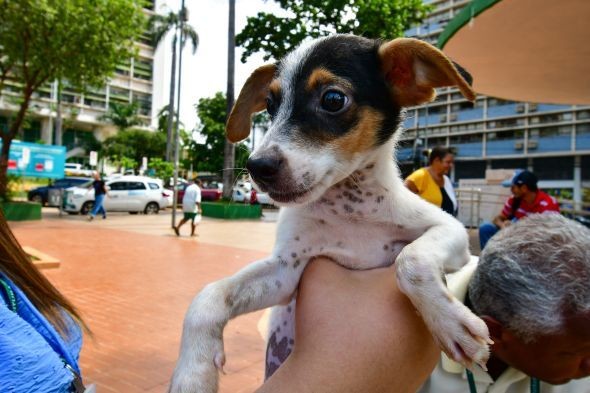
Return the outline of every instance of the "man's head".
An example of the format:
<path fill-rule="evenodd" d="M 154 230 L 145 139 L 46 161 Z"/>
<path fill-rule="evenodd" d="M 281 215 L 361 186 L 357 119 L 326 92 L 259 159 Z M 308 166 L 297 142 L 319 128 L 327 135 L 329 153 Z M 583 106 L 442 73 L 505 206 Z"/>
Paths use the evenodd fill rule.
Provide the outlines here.
<path fill-rule="evenodd" d="M 535 174 L 529 171 L 525 170 L 513 176 L 511 184 L 511 190 L 515 197 L 520 197 L 524 196 L 528 192 L 536 192 L 538 189 L 537 182 L 538 184 L 538 179 Z"/>
<path fill-rule="evenodd" d="M 492 339 L 495 343 L 492 348 L 493 355 L 508 364 L 530 375 L 550 383 L 559 384 L 590 375 L 590 230 L 581 225 L 558 214 L 531 215 L 502 231 L 491 239 L 482 253 L 478 267 L 469 285 L 469 295 L 474 310 L 488 325 Z"/>

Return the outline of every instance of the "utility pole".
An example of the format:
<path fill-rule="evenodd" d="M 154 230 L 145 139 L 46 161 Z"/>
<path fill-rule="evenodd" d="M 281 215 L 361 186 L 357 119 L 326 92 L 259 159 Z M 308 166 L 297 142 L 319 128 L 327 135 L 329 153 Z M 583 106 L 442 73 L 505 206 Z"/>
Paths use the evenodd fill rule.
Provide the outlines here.
<path fill-rule="evenodd" d="M 188 18 L 188 14 L 185 8 L 185 1 L 182 0 L 180 14 L 180 29 L 179 52 L 178 73 L 177 96 L 177 100 L 176 123 L 174 129 L 174 159 L 173 198 L 172 227 L 176 227 L 176 212 L 178 205 L 177 198 L 178 200 L 178 181 L 179 159 L 179 127 L 180 119 L 179 121 L 180 105 L 181 82 L 182 62 L 182 56 L 184 40 L 184 25 Z M 168 116 L 174 116 L 170 112 Z"/>
<path fill-rule="evenodd" d="M 227 98 L 226 123 L 234 103 L 234 78 L 235 56 L 235 0 L 229 0 L 228 36 L 228 58 L 227 81 L 226 100 Z M 235 154 L 235 146 L 225 137 L 224 154 L 223 183 L 223 198 L 231 198 L 232 192 L 232 187 L 234 180 Z"/>

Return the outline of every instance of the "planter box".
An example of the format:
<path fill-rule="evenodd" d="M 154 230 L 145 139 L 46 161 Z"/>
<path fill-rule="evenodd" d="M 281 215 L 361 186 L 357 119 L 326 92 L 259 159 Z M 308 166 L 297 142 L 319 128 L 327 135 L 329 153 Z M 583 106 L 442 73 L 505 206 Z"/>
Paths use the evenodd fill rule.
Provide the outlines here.
<path fill-rule="evenodd" d="M 259 219 L 262 215 L 262 209 L 260 205 L 237 204 L 235 203 L 220 202 L 216 203 L 212 202 L 202 202 L 202 212 L 203 216 L 210 217 L 228 219 Z"/>
<path fill-rule="evenodd" d="M 37 203 L 27 202 L 4 202 L 0 203 L 0 207 L 2 210 L 7 221 L 41 220 L 41 204 Z"/>

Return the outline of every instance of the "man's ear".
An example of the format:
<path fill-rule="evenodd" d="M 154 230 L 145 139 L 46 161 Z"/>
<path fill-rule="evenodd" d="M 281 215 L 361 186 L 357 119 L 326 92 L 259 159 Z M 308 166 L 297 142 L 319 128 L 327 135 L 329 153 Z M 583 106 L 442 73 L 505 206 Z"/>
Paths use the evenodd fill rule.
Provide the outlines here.
<path fill-rule="evenodd" d="M 413 38 L 399 38 L 382 44 L 379 49 L 379 56 L 381 60 L 381 68 L 384 75 L 393 88 L 395 101 L 401 106 L 413 106 L 432 101 L 436 95 L 434 88 L 450 86 L 457 86 L 465 98 L 474 102 L 476 95 L 470 86 L 471 77 L 467 71 L 453 62 L 442 52 L 428 43 Z"/>
<path fill-rule="evenodd" d="M 273 79 L 277 67 L 273 64 L 258 67 L 249 77 L 241 91 L 228 119 L 226 126 L 226 134 L 228 139 L 233 143 L 238 142 L 248 137 L 251 127 L 251 115 L 266 108 L 266 100 L 269 85 Z"/>

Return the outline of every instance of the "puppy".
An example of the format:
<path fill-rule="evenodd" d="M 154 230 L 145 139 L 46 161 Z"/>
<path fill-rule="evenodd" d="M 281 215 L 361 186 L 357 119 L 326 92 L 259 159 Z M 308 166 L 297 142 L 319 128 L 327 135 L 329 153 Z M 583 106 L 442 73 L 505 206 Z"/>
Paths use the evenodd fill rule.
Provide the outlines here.
<path fill-rule="evenodd" d="M 228 120 L 227 135 L 230 141 L 237 142 L 249 136 L 252 113 L 267 109 L 273 123 L 262 141 L 250 157 L 246 165 L 255 186 L 283 206 L 279 217 L 276 246 L 268 258 L 253 263 L 232 276 L 206 286 L 194 299 L 185 317 L 180 353 L 170 388 L 172 393 L 217 392 L 219 371 L 224 366 L 223 330 L 229 319 L 244 313 L 291 302 L 272 314 L 270 347 L 278 342 L 288 343 L 287 354 L 293 344 L 293 330 L 282 326 L 293 326 L 294 312 L 292 300 L 305 265 L 316 256 L 325 256 L 350 269 L 370 269 L 395 264 L 400 288 L 409 298 L 420 314 L 437 342 L 449 357 L 470 367 L 475 362 L 483 366 L 488 358 L 489 333 L 485 324 L 449 293 L 444 283 L 443 272 L 456 270 L 469 259 L 467 232 L 457 220 L 407 190 L 402 183 L 394 158 L 398 130 L 403 119 L 403 107 L 417 105 L 434 100 L 436 87 L 456 86 L 467 99 L 474 100 L 475 96 L 467 81 L 468 75 L 433 46 L 419 40 L 402 38 L 383 42 L 347 35 L 337 35 L 302 45 L 277 64 L 263 66 L 254 71 L 243 88 Z M 267 377 L 285 359 L 275 356 L 269 351 L 267 361 Z"/>

